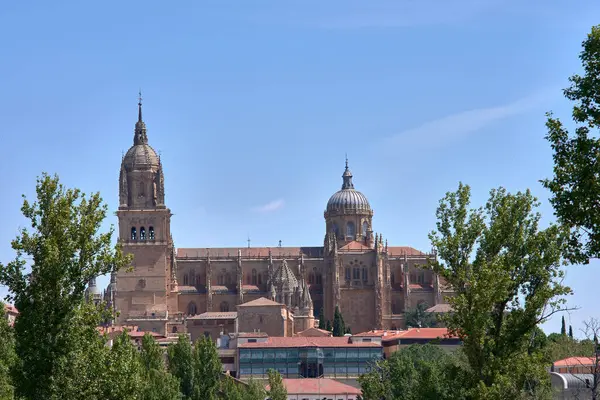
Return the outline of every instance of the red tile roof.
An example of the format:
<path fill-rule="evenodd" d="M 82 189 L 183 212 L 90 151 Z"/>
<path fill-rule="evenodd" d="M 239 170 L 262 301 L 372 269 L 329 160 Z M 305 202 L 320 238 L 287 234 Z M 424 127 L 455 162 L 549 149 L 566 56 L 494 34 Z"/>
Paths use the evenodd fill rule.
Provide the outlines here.
<path fill-rule="evenodd" d="M 591 357 L 571 357 L 564 359 L 555 361 L 553 364 L 556 367 L 567 367 L 588 366 L 593 366 L 595 362 L 595 359 Z"/>
<path fill-rule="evenodd" d="M 237 307 L 258 306 L 278 306 L 280 307 L 284 305 L 263 297 L 260 298 L 256 299 L 248 302 L 237 305 Z"/>
<path fill-rule="evenodd" d="M 306 394 L 316 394 L 333 396 L 334 395 L 361 395 L 361 390 L 346 384 L 331 379 L 321 378 L 306 378 L 304 379 L 283 379 L 284 384 L 289 395 Z M 269 390 L 269 386 L 267 384 L 267 390 Z"/>
<path fill-rule="evenodd" d="M 352 241 L 339 248 L 340 251 L 367 251 L 372 250 L 374 249 L 364 244 L 357 241 Z"/>
<path fill-rule="evenodd" d="M 237 312 L 205 312 L 201 314 L 188 317 L 188 320 L 208 320 L 229 319 L 233 319 L 237 318 Z"/>
<path fill-rule="evenodd" d="M 241 348 L 293 348 L 298 347 L 300 348 L 311 347 L 382 347 L 377 343 L 366 342 L 352 343 L 349 337 L 305 337 L 297 336 L 295 337 L 269 337 L 266 342 L 256 343 L 244 343 L 237 346 Z"/>
<path fill-rule="evenodd" d="M 255 258 L 268 257 L 270 250 L 272 258 L 288 258 L 299 257 L 301 251 L 306 257 L 315 258 L 323 257 L 323 247 L 274 247 L 270 248 L 266 247 L 252 247 L 250 248 L 177 248 L 177 258 L 204 258 L 208 256 L 212 258 L 236 258 L 240 251 L 242 258 Z"/>
<path fill-rule="evenodd" d="M 268 334 L 265 332 L 241 332 L 237 334 L 238 337 L 243 338 L 253 338 L 268 337 Z"/>
<path fill-rule="evenodd" d="M 296 334 L 296 336 L 313 337 L 328 337 L 332 336 L 332 332 L 325 330 L 313 327 L 300 332 Z"/>
<path fill-rule="evenodd" d="M 425 255 L 427 254 L 411 247 L 407 246 L 393 246 L 395 247 L 390 246 L 389 248 L 388 246 L 388 254 L 391 256 L 399 256 L 403 255 L 414 256 Z"/>
<path fill-rule="evenodd" d="M 451 336 L 448 332 L 448 328 L 410 328 L 406 330 L 374 330 L 355 334 L 356 337 L 382 337 L 382 341 L 388 341 L 396 339 L 428 339 L 433 340 L 438 338 L 443 339 L 455 339 L 459 337 L 455 336 Z"/>

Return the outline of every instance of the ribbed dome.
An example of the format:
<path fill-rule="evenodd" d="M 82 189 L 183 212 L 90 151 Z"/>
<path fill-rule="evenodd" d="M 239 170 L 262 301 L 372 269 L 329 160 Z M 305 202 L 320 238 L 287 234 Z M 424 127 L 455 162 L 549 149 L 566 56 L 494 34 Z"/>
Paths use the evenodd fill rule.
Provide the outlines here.
<path fill-rule="evenodd" d="M 371 207 L 365 195 L 355 189 L 352 180 L 352 174 L 348 166 L 348 162 L 346 159 L 346 165 L 345 170 L 342 176 L 343 180 L 342 189 L 335 193 L 328 201 L 326 212 L 356 211 L 357 212 L 371 212 Z"/>
<path fill-rule="evenodd" d="M 327 211 L 347 210 L 366 211 L 371 211 L 370 205 L 365 195 L 354 189 L 342 189 L 334 194 L 329 200 L 327 204 Z"/>
<path fill-rule="evenodd" d="M 290 269 L 285 260 L 283 260 L 282 264 L 275 273 L 274 278 L 274 282 L 276 287 L 281 290 L 286 291 L 292 291 L 298 288 L 299 284 L 297 279 L 292 270 Z"/>
<path fill-rule="evenodd" d="M 155 150 L 148 144 L 138 144 L 131 147 L 127 152 L 123 160 L 123 164 L 128 171 L 137 170 L 141 170 L 155 168 L 159 167 L 159 159 Z"/>

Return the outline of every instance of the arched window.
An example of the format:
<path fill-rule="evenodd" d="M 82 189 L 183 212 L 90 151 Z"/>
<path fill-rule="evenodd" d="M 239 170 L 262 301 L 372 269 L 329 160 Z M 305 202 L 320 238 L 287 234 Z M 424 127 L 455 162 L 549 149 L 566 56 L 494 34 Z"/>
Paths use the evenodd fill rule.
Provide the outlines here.
<path fill-rule="evenodd" d="M 188 305 L 188 315 L 196 315 L 197 311 L 197 307 L 195 303 L 194 302 L 190 302 Z"/>
<path fill-rule="evenodd" d="M 347 224 L 346 229 L 346 236 L 354 238 L 355 234 L 355 226 L 353 222 L 351 221 L 350 220 Z"/>
<path fill-rule="evenodd" d="M 137 231 L 135 227 L 132 227 L 131 230 L 131 240 L 137 240 Z"/>
<path fill-rule="evenodd" d="M 316 283 L 317 285 L 321 285 L 322 283 L 322 274 L 319 272 L 317 272 L 316 275 Z"/>
<path fill-rule="evenodd" d="M 149 236 L 149 240 L 154 240 L 155 238 L 155 234 L 154 229 L 151 225 L 148 230 Z"/>
<path fill-rule="evenodd" d="M 258 274 L 258 285 L 262 285 L 262 274 Z"/>
<path fill-rule="evenodd" d="M 257 285 L 258 281 L 257 277 L 257 273 L 256 269 L 252 269 L 252 285 Z"/>
<path fill-rule="evenodd" d="M 183 285 L 187 286 L 189 283 L 188 276 L 186 273 L 183 278 Z"/>
<path fill-rule="evenodd" d="M 336 223 L 333 223 L 333 230 L 336 237 L 339 238 L 340 234 L 338 226 Z"/>
<path fill-rule="evenodd" d="M 363 267 L 362 270 L 362 280 L 365 282 L 369 281 L 368 280 L 368 271 L 366 267 Z"/>
<path fill-rule="evenodd" d="M 365 220 L 362 225 L 362 233 L 363 237 L 366 237 L 368 229 L 368 224 Z"/>
<path fill-rule="evenodd" d="M 196 275 L 196 285 L 200 286 L 201 285 L 203 284 L 202 279 L 202 275 L 198 275 L 197 277 Z"/>
<path fill-rule="evenodd" d="M 345 279 L 349 281 L 350 279 L 351 281 L 351 271 L 349 267 L 346 267 L 345 270 Z"/>
<path fill-rule="evenodd" d="M 141 227 L 140 230 L 140 240 L 146 240 L 146 231 L 144 227 Z"/>
<path fill-rule="evenodd" d="M 217 281 L 218 285 L 224 285 L 224 275 L 225 274 L 221 273 L 219 275 L 218 273 Z"/>
<path fill-rule="evenodd" d="M 189 273 L 190 277 L 189 278 L 190 283 L 193 285 L 195 284 L 195 273 L 192 269 Z"/>
<path fill-rule="evenodd" d="M 309 274 L 308 279 L 308 283 L 310 284 L 314 284 L 315 278 L 315 276 L 313 272 L 312 272 L 310 273 Z"/>
<path fill-rule="evenodd" d="M 231 283 L 231 277 L 230 273 L 226 273 L 225 276 L 225 285 L 230 285 Z"/>
<path fill-rule="evenodd" d="M 353 280 L 359 280 L 360 278 L 360 268 L 356 267 L 354 268 L 353 269 Z"/>
<path fill-rule="evenodd" d="M 224 301 L 220 303 L 220 312 L 228 312 L 229 310 L 229 303 Z"/>

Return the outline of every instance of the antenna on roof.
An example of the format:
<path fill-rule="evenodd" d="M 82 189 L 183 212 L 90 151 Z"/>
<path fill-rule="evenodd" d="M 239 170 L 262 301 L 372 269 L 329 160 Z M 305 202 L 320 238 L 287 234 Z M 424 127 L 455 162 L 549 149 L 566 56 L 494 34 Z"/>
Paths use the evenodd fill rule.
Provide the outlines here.
<path fill-rule="evenodd" d="M 251 240 L 249 236 L 249 234 L 247 239 L 248 247 L 249 249 L 250 247 Z"/>

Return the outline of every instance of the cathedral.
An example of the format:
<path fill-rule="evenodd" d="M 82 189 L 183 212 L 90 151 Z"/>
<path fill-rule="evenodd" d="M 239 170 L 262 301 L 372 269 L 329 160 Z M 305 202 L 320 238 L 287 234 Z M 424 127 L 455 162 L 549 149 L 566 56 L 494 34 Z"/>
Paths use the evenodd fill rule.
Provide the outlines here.
<path fill-rule="evenodd" d="M 347 160 L 342 176 L 341 188 L 330 197 L 324 212 L 324 241 L 322 246 L 222 248 L 175 248 L 170 226 L 172 213 L 165 203 L 165 189 L 163 165 L 160 158 L 149 143 L 140 100 L 132 145 L 123 157 L 119 177 L 118 240 L 126 254 L 133 254 L 132 267 L 112 274 L 105 296 L 116 312 L 116 324 L 131 325 L 161 333 L 177 331 L 177 321 L 207 312 L 235 312 L 238 305 L 260 298 L 266 298 L 285 305 L 297 320 L 305 322 L 298 329 L 310 327 L 322 311 L 326 320 L 332 320 L 336 306 L 354 333 L 375 329 L 400 329 L 405 327 L 405 312 L 424 302 L 428 307 L 439 308 L 450 291 L 431 270 L 422 268 L 433 255 L 405 246 L 388 246 L 382 235 L 374 232 L 373 220 L 374 212 L 365 195 L 356 189 Z"/>

